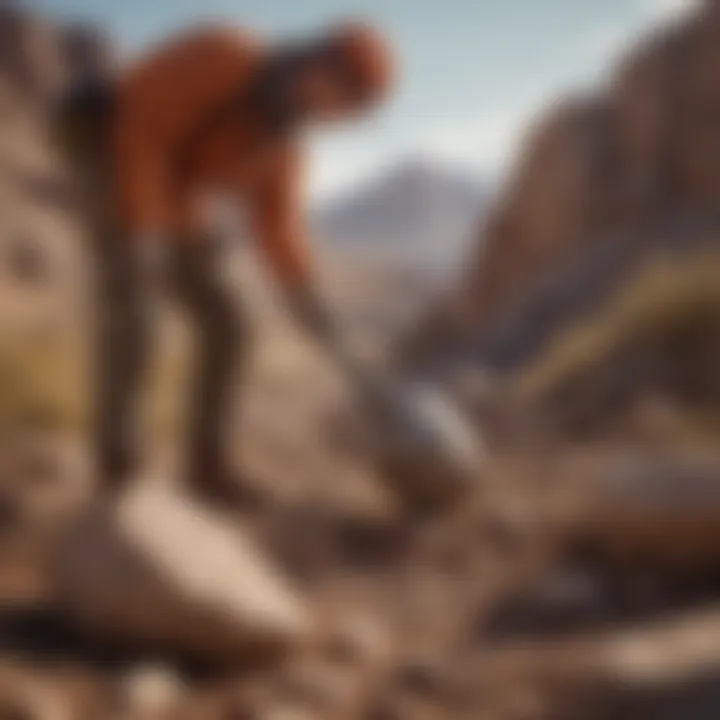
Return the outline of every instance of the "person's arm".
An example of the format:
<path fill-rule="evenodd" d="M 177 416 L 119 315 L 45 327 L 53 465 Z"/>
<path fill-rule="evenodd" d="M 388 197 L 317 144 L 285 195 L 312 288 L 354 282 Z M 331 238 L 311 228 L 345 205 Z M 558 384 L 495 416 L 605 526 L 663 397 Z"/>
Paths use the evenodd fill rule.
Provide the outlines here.
<path fill-rule="evenodd" d="M 252 227 L 262 253 L 286 296 L 290 310 L 305 330 L 321 342 L 334 346 L 338 343 L 336 326 L 331 314 L 317 292 L 314 280 L 305 213 L 305 184 L 303 159 L 297 149 L 291 148 L 286 151 L 273 174 L 254 193 L 251 200 L 250 215 Z"/>
<path fill-rule="evenodd" d="M 366 366 L 353 350 L 330 311 L 316 290 L 307 237 L 307 228 L 304 216 L 305 206 L 302 160 L 296 153 L 290 153 L 285 159 L 282 169 L 253 199 L 250 210 L 252 226 L 268 263 L 286 294 L 291 312 L 310 335 L 319 341 L 353 384 L 365 402 L 381 408 L 397 410 L 396 398 L 391 382 Z"/>

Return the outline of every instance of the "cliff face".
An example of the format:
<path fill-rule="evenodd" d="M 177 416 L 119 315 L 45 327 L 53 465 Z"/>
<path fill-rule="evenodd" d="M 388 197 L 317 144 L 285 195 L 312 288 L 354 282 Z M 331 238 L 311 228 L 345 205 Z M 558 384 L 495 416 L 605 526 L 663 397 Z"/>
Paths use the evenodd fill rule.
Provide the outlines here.
<path fill-rule="evenodd" d="M 6 89 L 13 91 L 18 102 L 23 99 L 35 101 L 46 95 L 61 81 L 64 68 L 64 38 L 49 23 L 11 5 L 0 7 L 0 69 Z"/>
<path fill-rule="evenodd" d="M 2 94 L 5 100 L 12 98 L 15 104 L 25 109 L 43 110 L 79 65 L 90 66 L 109 65 L 112 61 L 112 49 L 109 39 L 98 28 L 84 25 L 59 25 L 12 2 L 0 6 L 0 80 L 3 89 Z"/>
<path fill-rule="evenodd" d="M 695 13 L 651 35 L 618 63 L 606 87 L 593 97 L 573 98 L 553 108 L 529 134 L 521 158 L 479 238 L 477 258 L 460 291 L 435 312 L 410 340 L 407 354 L 414 358 L 440 359 L 452 347 L 484 348 L 491 343 L 489 335 L 532 293 L 562 268 L 568 277 L 574 265 L 602 245 L 617 242 L 651 248 L 646 231 L 672 217 L 702 217 L 720 202 L 720 3 L 705 2 Z M 577 287 L 577 303 L 583 304 L 583 287 Z"/>
<path fill-rule="evenodd" d="M 0 313 L 9 322 L 18 316 L 17 307 L 34 308 L 40 317 L 60 310 L 63 300 L 78 285 L 72 279 L 79 266 L 77 219 L 64 167 L 50 141 L 47 124 L 50 106 L 80 63 L 106 62 L 111 53 L 107 40 L 93 28 L 57 25 L 13 4 L 0 6 L 0 217 Z M 42 278 L 44 283 L 33 283 L 29 292 L 28 280 Z"/>

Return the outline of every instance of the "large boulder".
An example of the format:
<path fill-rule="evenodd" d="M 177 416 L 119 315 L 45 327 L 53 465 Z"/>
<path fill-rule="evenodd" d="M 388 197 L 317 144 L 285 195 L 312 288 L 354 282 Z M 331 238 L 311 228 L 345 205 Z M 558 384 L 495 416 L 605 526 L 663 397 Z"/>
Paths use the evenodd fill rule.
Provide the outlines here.
<path fill-rule="evenodd" d="M 246 536 L 225 519 L 168 490 L 150 485 L 134 487 L 113 501 L 93 506 L 78 522 L 61 545 L 55 571 L 59 596 L 73 620 L 90 632 L 142 648 L 172 651 L 207 662 L 262 661 L 279 656 L 309 637 L 311 622 L 301 601 Z"/>

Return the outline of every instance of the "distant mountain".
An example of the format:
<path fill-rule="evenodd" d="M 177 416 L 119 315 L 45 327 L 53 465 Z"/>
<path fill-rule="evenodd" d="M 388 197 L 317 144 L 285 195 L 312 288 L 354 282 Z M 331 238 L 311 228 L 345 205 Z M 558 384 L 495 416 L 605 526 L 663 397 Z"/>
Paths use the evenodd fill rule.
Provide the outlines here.
<path fill-rule="evenodd" d="M 443 273 L 454 264 L 481 216 L 490 194 L 489 187 L 477 180 L 429 161 L 411 160 L 400 164 L 384 175 L 318 209 L 314 216 L 316 234 L 323 245 L 375 258 L 394 260 L 424 270 Z"/>

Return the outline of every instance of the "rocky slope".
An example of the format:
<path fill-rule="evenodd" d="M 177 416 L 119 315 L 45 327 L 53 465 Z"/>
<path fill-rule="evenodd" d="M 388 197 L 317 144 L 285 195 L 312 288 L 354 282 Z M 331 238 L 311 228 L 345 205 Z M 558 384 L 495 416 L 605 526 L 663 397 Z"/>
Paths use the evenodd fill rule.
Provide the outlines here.
<path fill-rule="evenodd" d="M 516 318 L 523 303 L 549 285 L 560 286 L 558 275 L 564 274 L 566 291 L 547 313 L 553 319 L 546 325 L 544 313 L 528 314 L 525 323 L 516 324 L 516 345 L 523 345 L 523 337 L 537 333 L 548 335 L 557 330 L 555 319 L 564 314 L 573 318 L 596 305 L 598 296 L 612 294 L 617 280 L 631 264 L 654 250 L 654 237 L 660 245 L 666 244 L 666 229 L 702 221 L 720 201 L 718 136 L 713 118 L 720 91 L 720 78 L 716 72 L 720 19 L 716 2 L 703 2 L 693 12 L 645 38 L 615 66 L 608 84 L 593 96 L 569 98 L 552 109 L 528 135 L 519 162 L 492 212 L 478 244 L 476 261 L 459 291 L 453 292 L 409 340 L 407 354 L 411 361 L 441 360 L 445 348 L 471 349 L 466 358 L 471 364 L 486 361 L 483 349 L 496 358 L 494 332 Z M 602 280 L 586 286 L 569 280 L 583 273 L 574 269 L 599 257 Z M 684 244 L 683 229 L 674 233 L 678 247 Z M 601 260 L 615 253 L 626 259 Z M 526 359 L 536 347 L 527 342 Z"/>

